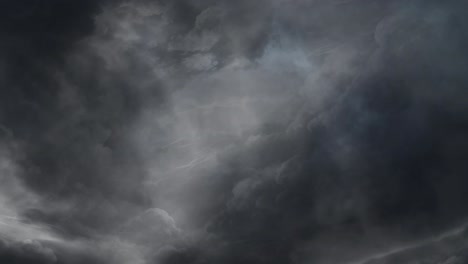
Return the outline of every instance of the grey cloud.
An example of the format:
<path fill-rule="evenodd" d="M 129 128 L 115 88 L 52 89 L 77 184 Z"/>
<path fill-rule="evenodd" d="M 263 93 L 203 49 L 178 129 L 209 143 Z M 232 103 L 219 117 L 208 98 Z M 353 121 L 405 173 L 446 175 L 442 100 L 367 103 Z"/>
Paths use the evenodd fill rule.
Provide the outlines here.
<path fill-rule="evenodd" d="M 22 220 L 0 228 L 0 234 L 13 239 L 4 256 L 21 258 L 33 255 L 50 262 L 45 253 L 50 247 L 57 263 L 346 263 L 441 231 L 464 220 L 466 192 L 466 113 L 464 105 L 466 78 L 465 23 L 462 0 L 439 3 L 432 1 L 255 1 L 142 1 L 86 1 L 66 8 L 56 0 L 48 4 L 1 4 L 13 13 L 3 17 L 6 31 L 2 62 L 0 101 L 0 180 L 0 213 Z M 23 239 L 31 239 L 32 247 L 23 246 Z"/>
<path fill-rule="evenodd" d="M 152 208 L 130 219 L 121 229 L 122 234 L 140 244 L 147 245 L 145 244 L 151 245 L 152 250 L 156 250 L 163 245 L 169 244 L 169 241 L 177 239 L 181 231 L 177 226 L 173 218 L 164 210 L 157 208 Z"/>
<path fill-rule="evenodd" d="M 33 240 L 26 240 L 22 242 L 16 242 L 14 243 L 2 240 L 0 243 L 0 261 L 7 263 L 19 263 L 23 264 L 32 263 L 42 263 L 46 264 L 57 263 L 57 258 L 53 250 L 47 247 L 43 246 L 40 242 Z"/>

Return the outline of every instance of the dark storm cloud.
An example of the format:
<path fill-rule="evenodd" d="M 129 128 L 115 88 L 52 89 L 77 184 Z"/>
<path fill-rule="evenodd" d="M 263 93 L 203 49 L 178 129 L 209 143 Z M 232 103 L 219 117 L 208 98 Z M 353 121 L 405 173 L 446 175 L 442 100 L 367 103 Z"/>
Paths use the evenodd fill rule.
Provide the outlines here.
<path fill-rule="evenodd" d="M 466 28 L 462 1 L 439 3 L 432 1 L 259 1 L 153 1 L 3 2 L 2 29 L 0 112 L 0 170 L 3 184 L 0 199 L 0 234 L 6 238 L 0 258 L 27 264 L 30 258 L 59 263 L 349 263 L 418 241 L 460 222 L 465 218 L 467 133 L 465 104 L 467 79 Z"/>
<path fill-rule="evenodd" d="M 16 263 L 20 264 L 35 263 L 42 263 L 46 264 L 52 263 L 56 263 L 57 259 L 53 251 L 49 248 L 45 247 L 40 243 L 36 241 L 29 241 L 18 243 L 9 243 L 5 241 L 1 241 L 0 246 L 0 260 L 4 263 Z"/>
<path fill-rule="evenodd" d="M 467 214 L 460 206 L 466 201 L 464 179 L 466 168 L 461 158 L 464 154 L 465 115 L 461 101 L 464 96 L 466 57 L 461 44 L 465 42 L 463 16 L 457 10 L 457 5 L 414 2 L 410 5 L 398 5 L 388 14 L 375 14 L 371 3 L 356 2 L 354 6 L 337 7 L 318 3 L 310 5 L 325 11 L 329 8 L 338 13 L 360 8 L 359 14 L 368 16 L 356 28 L 343 26 L 344 21 L 335 22 L 340 26 L 333 32 L 333 23 L 323 26 L 324 32 L 316 28 L 316 33 L 348 41 L 351 35 L 362 33 L 362 37 L 355 40 L 359 48 L 370 48 L 371 52 L 362 50 L 359 58 L 368 58 L 355 74 L 354 79 L 336 83 L 347 91 L 343 99 L 332 101 L 333 106 L 318 121 L 313 114 L 305 114 L 305 131 L 292 133 L 281 127 L 259 134 L 260 143 L 251 145 L 232 159 L 239 161 L 241 168 L 231 167 L 231 172 L 221 177 L 232 180 L 213 190 L 219 194 L 213 199 L 226 199 L 226 207 L 215 207 L 214 211 L 221 212 L 210 225 L 208 232 L 219 235 L 226 244 L 225 248 L 217 248 L 213 262 L 284 263 L 291 261 L 324 261 L 335 258 L 334 254 L 341 251 L 343 259 L 361 254 L 360 242 L 373 251 L 392 241 L 425 234 L 427 228 L 437 228 L 454 222 Z M 292 160 L 296 167 L 281 181 L 277 181 L 282 167 Z M 366 236 L 380 241 L 378 246 L 365 245 Z M 386 230 L 400 230 L 401 234 L 377 235 Z M 345 244 L 354 237 L 361 237 L 356 245 Z M 327 13 L 318 13 L 320 21 L 327 21 Z"/>
<path fill-rule="evenodd" d="M 138 191 L 138 174 L 137 163 L 120 155 L 118 149 L 125 149 L 127 157 L 132 156 L 131 149 L 119 141 L 124 131 L 120 122 L 129 118 L 137 108 L 136 101 L 125 82 L 104 69 L 103 64 L 91 54 L 80 47 L 82 41 L 95 31 L 95 16 L 101 12 L 103 1 L 2 1 L 1 6 L 1 25 L 2 29 L 0 111 L 0 122 L 2 129 L 2 205 L 0 210 L 2 219 L 17 219 L 55 226 L 51 229 L 37 231 L 36 226 L 24 225 L 19 222 L 2 224 L 2 237 L 7 236 L 16 243 L 29 239 L 53 239 L 53 245 L 67 243 L 55 239 L 59 236 L 86 236 L 97 233 L 92 229 L 101 228 L 104 232 L 112 226 L 118 215 L 127 220 L 128 215 L 118 213 L 119 209 L 131 213 L 136 204 L 144 203 Z M 58 257 L 60 263 L 93 263 L 90 258 L 78 255 L 93 255 L 92 249 L 83 249 L 77 253 L 75 248 L 66 246 L 66 250 L 60 247 Z M 41 258 L 13 246 L 2 251 L 2 257 L 13 263 L 28 263 L 29 259 L 40 263 Z M 128 174 L 133 176 L 125 177 L 119 175 Z"/>

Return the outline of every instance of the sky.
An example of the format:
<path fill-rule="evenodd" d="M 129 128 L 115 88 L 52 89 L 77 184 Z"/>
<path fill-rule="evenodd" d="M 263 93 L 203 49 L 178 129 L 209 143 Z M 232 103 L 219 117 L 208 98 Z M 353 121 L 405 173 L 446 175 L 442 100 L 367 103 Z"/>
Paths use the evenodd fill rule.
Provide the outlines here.
<path fill-rule="evenodd" d="M 4 0 L 0 2 L 0 263 L 23 264 L 385 264 L 396 263 L 455 264 L 468 262 L 468 207 L 468 106 L 468 20 L 465 1 L 401 0 L 94 0 Z"/>

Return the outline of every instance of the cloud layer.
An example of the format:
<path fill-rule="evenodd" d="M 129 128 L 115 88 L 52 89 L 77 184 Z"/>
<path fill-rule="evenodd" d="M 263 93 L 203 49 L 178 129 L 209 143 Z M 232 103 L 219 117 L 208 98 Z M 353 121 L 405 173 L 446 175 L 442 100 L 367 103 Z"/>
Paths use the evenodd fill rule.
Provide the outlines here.
<path fill-rule="evenodd" d="M 463 223 L 466 217 L 468 140 L 466 136 L 468 111 L 465 106 L 468 59 L 465 49 L 467 26 L 463 1 L 341 1 L 284 0 L 236 1 L 186 0 L 82 1 L 68 5 L 56 0 L 45 3 L 38 1 L 6 1 L 0 5 L 2 36 L 0 67 L 0 263 L 130 263 L 134 264 L 209 263 L 354 263 L 361 260 L 384 261 L 405 261 L 409 258 L 372 259 L 400 247 L 416 259 L 419 253 L 406 246 L 420 243 Z M 434 248 L 450 248 L 433 258 L 435 263 L 460 260 L 467 241 L 437 243 Z"/>

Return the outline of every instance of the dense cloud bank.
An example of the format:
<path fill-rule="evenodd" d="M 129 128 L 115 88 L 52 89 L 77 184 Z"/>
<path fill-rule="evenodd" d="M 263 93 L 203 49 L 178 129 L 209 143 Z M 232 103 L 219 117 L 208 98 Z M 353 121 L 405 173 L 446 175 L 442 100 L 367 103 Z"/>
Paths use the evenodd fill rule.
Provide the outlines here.
<path fill-rule="evenodd" d="M 47 1 L 19 0 L 0 3 L 0 199 L 0 263 L 129 263 L 133 264 L 244 263 L 318 263 L 463 263 L 467 246 L 465 226 L 468 195 L 468 109 L 466 105 L 468 78 L 468 25 L 465 1 L 282 0 L 236 1 L 221 0 Z"/>

